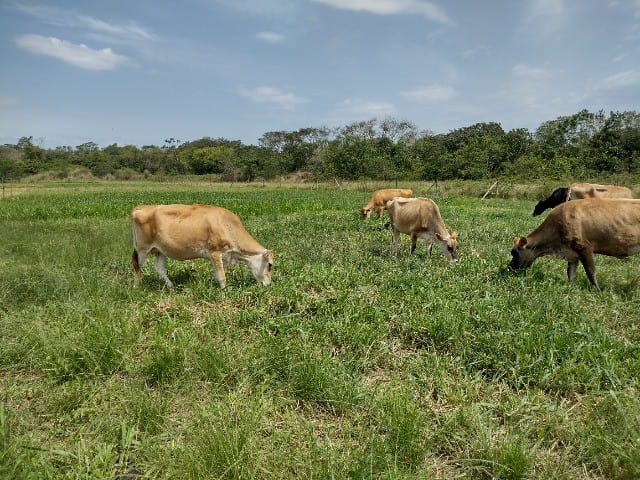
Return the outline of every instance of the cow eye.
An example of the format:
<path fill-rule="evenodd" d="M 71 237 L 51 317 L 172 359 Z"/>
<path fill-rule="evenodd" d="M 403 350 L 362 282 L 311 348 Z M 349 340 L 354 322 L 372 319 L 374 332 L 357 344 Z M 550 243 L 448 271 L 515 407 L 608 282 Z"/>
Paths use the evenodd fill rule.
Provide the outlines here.
<path fill-rule="evenodd" d="M 269 262 L 268 265 L 268 267 L 267 267 L 269 271 L 271 271 L 273 267 L 273 263 Z"/>

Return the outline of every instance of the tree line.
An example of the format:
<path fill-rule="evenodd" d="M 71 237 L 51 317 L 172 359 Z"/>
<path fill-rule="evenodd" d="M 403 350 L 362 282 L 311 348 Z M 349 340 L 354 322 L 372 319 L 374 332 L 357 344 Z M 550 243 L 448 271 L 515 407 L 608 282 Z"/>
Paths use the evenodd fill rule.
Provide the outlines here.
<path fill-rule="evenodd" d="M 267 180 L 295 174 L 321 179 L 437 180 L 493 178 L 503 176 L 518 178 L 585 178 L 603 174 L 640 175 L 640 114 L 634 111 L 603 113 L 583 110 L 571 116 L 563 116 L 543 123 L 533 132 L 523 128 L 505 131 L 498 122 L 480 123 L 439 134 L 420 130 L 410 122 L 389 118 L 355 122 L 339 128 L 302 128 L 296 131 L 270 131 L 261 136 L 257 145 L 247 145 L 238 140 L 206 137 L 190 142 L 169 138 L 160 146 L 111 145 L 101 148 L 93 142 L 71 147 L 42 148 L 34 143 L 32 136 L 20 138 L 17 144 L 6 144 L 0 148 L 0 180 L 18 179 L 42 172 L 51 172 L 60 179 L 79 169 L 98 177 L 125 179 L 153 175 L 208 175 L 224 181 Z"/>

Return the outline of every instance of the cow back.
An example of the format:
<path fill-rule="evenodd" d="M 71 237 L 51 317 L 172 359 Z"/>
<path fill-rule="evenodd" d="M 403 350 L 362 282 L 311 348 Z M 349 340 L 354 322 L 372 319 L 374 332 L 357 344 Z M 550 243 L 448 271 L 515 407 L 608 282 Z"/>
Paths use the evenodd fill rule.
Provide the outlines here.
<path fill-rule="evenodd" d="M 562 235 L 562 242 L 566 244 L 577 243 L 587 245 L 596 253 L 601 253 L 612 256 L 625 256 L 636 252 L 640 245 L 640 200 L 626 199 L 588 198 L 565 203 L 553 210 L 539 228 L 540 230 L 559 231 Z"/>

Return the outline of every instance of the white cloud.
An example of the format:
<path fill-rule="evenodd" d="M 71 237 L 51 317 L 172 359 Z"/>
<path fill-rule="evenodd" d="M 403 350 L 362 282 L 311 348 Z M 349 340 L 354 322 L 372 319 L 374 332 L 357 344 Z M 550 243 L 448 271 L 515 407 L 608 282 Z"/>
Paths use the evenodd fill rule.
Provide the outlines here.
<path fill-rule="evenodd" d="M 341 115 L 364 117 L 375 117 L 388 115 L 392 115 L 397 113 L 395 106 L 386 102 L 377 102 L 358 100 L 348 98 L 338 104 L 337 109 Z"/>
<path fill-rule="evenodd" d="M 280 34 L 272 32 L 261 32 L 256 35 L 256 37 L 260 40 L 269 43 L 273 44 L 282 42 L 284 40 L 284 36 Z"/>
<path fill-rule="evenodd" d="M 279 88 L 267 86 L 262 86 L 251 89 L 240 89 L 239 92 L 242 96 L 256 103 L 263 103 L 274 104 L 287 110 L 293 110 L 296 106 L 308 102 L 305 98 L 298 96 L 293 93 L 283 91 Z"/>
<path fill-rule="evenodd" d="M 7 94 L 0 92 L 0 107 L 3 107 L 16 105 L 19 103 L 17 98 Z"/>
<path fill-rule="evenodd" d="M 532 14 L 539 16 L 552 17 L 556 17 L 564 15 L 565 9 L 564 0 L 533 0 L 530 4 Z"/>
<path fill-rule="evenodd" d="M 12 6 L 17 10 L 32 17 L 45 24 L 68 28 L 83 28 L 91 31 L 116 37 L 120 39 L 135 40 L 151 40 L 156 37 L 151 31 L 139 25 L 134 21 L 128 21 L 122 24 L 111 23 L 90 16 L 80 15 L 72 11 L 56 7 L 28 4 L 16 3 Z"/>
<path fill-rule="evenodd" d="M 564 0 L 531 0 L 527 5 L 527 10 L 525 14 L 524 22 L 527 30 L 537 36 L 546 36 L 551 35 L 563 30 L 571 18 L 570 12 L 566 8 Z"/>
<path fill-rule="evenodd" d="M 550 70 L 540 67 L 535 67 L 524 64 L 516 64 L 512 69 L 512 74 L 516 77 L 528 79 L 541 79 L 548 78 L 551 74 Z"/>
<path fill-rule="evenodd" d="M 277 19 L 279 23 L 284 22 L 290 22 L 295 21 L 299 13 L 301 0 L 215 0 L 208 0 L 227 8 L 231 8 L 243 13 L 269 18 Z"/>
<path fill-rule="evenodd" d="M 633 69 L 631 70 L 623 71 L 605 78 L 600 84 L 600 88 L 606 90 L 613 90 L 640 85 L 640 69 Z"/>
<path fill-rule="evenodd" d="M 91 70 L 111 70 L 115 68 L 120 64 L 127 63 L 129 58 L 115 53 L 109 48 L 98 50 L 92 49 L 83 44 L 75 44 L 71 42 L 53 37 L 46 37 L 34 34 L 29 34 L 16 37 L 16 42 L 19 47 L 32 53 L 53 57 L 80 68 Z"/>
<path fill-rule="evenodd" d="M 125 25 L 117 25 L 106 22 L 102 20 L 87 16 L 76 16 L 81 25 L 93 31 L 113 35 L 117 37 L 132 38 L 138 38 L 148 40 L 154 39 L 154 35 L 148 30 L 138 25 L 134 22 L 129 22 Z"/>
<path fill-rule="evenodd" d="M 477 56 L 482 53 L 486 53 L 490 51 L 489 47 L 485 45 L 480 45 L 466 50 L 462 52 L 461 56 L 465 59 L 472 58 Z"/>
<path fill-rule="evenodd" d="M 413 14 L 420 14 L 433 21 L 445 24 L 453 23 L 443 9 L 432 2 L 420 0 L 312 0 L 318 3 L 328 5 L 336 8 L 354 11 L 362 11 L 380 15 Z"/>
<path fill-rule="evenodd" d="M 447 101 L 455 97 L 457 93 L 452 87 L 441 85 L 430 85 L 428 86 L 421 86 L 408 91 L 401 92 L 401 95 L 407 99 L 412 101 L 439 102 Z"/>

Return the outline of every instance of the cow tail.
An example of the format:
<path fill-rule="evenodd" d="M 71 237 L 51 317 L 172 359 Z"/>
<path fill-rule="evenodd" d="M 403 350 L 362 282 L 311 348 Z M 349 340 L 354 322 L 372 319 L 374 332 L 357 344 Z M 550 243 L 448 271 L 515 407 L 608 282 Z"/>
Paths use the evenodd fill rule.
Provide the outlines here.
<path fill-rule="evenodd" d="M 133 213 L 132 216 L 132 225 L 133 245 L 134 247 L 131 259 L 131 263 L 133 268 L 136 279 L 136 283 L 140 282 L 141 278 L 140 270 L 139 257 L 137 249 L 137 238 L 136 232 L 135 219 L 133 219 Z"/>
<path fill-rule="evenodd" d="M 138 253 L 136 249 L 134 249 L 133 252 L 131 261 L 134 271 L 137 272 L 140 270 Z"/>

